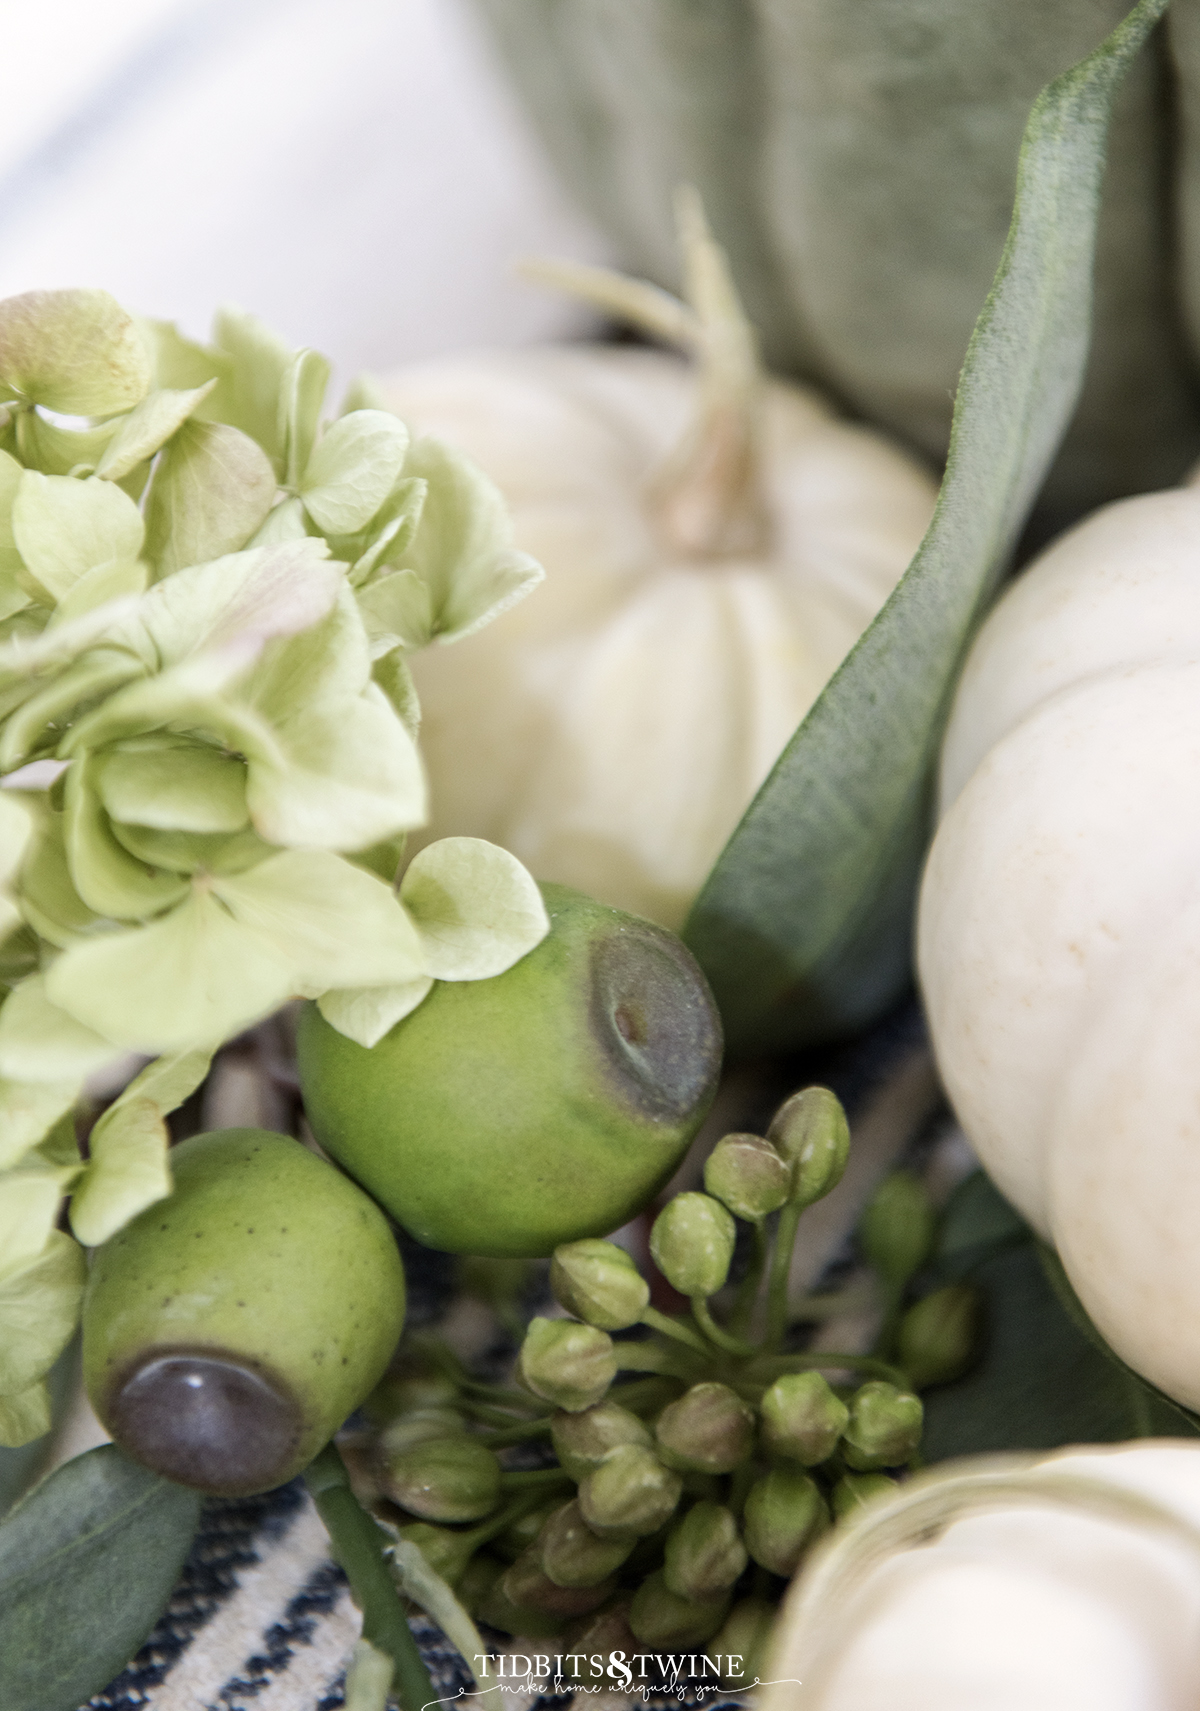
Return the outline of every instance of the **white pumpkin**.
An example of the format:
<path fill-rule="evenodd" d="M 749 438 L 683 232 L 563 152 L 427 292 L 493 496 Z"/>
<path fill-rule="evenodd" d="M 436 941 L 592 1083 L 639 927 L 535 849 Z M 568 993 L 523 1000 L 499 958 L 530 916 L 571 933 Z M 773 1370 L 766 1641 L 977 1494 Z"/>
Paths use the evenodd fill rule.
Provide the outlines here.
<path fill-rule="evenodd" d="M 927 472 L 871 431 L 840 421 L 818 396 L 791 385 L 754 382 L 752 341 L 726 288 L 719 251 L 692 226 L 696 314 L 659 292 L 577 269 L 566 280 L 699 350 L 702 372 L 662 351 L 615 346 L 544 349 L 465 357 L 394 375 L 386 399 L 406 420 L 463 447 L 499 485 L 512 512 L 516 543 L 546 567 L 545 585 L 466 647 L 431 648 L 414 663 L 434 806 L 428 837 L 467 832 L 505 845 L 535 872 L 677 928 L 713 861 L 799 721 L 903 572 L 927 525 L 936 489 Z"/>
<path fill-rule="evenodd" d="M 1040 1711 L 1186 1711 L 1200 1700 L 1200 1444 L 1162 1440 L 1057 1454 L 1040 1460 L 962 1461 L 934 1471 L 867 1507 L 811 1558 L 785 1600 L 760 1697 L 762 1711 Z"/>
<path fill-rule="evenodd" d="M 941 1075 L 964 1128 L 999 1187 L 1059 1252 L 1067 1274 L 1101 1333 L 1130 1365 L 1177 1399 L 1200 1408 L 1200 575 L 1200 491 L 1189 489 L 1131 499 L 1104 509 L 1062 538 L 1016 581 L 984 625 L 972 649 L 954 706 L 942 759 L 942 818 L 926 868 L 918 927 L 920 978 Z"/>

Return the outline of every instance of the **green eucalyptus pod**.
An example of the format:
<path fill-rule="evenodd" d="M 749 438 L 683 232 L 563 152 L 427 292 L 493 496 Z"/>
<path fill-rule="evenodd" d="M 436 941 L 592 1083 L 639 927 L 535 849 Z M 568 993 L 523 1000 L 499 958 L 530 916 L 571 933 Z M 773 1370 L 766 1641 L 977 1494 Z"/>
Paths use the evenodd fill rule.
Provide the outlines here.
<path fill-rule="evenodd" d="M 748 1556 L 732 1511 L 719 1503 L 700 1500 L 671 1529 L 666 1542 L 663 1570 L 665 1584 L 670 1591 L 686 1599 L 702 1602 L 720 1597 L 737 1581 L 747 1564 Z"/>
<path fill-rule="evenodd" d="M 1017 0 L 997 9 L 962 0 L 750 0 L 658 0 L 631 8 L 620 0 L 477 0 L 567 187 L 614 240 L 622 266 L 675 290 L 680 282 L 671 240 L 671 200 L 681 181 L 698 187 L 772 368 L 821 382 L 867 416 L 941 458 L 946 448 L 952 398 L 968 340 L 1005 244 L 1023 124 L 1042 86 L 1089 53 L 1128 12 L 1126 0 Z M 1135 67 L 1119 102 L 1109 153 L 1095 282 L 1095 335 L 1083 397 L 1046 491 L 1047 518 L 1057 524 L 1119 494 L 1172 485 L 1200 451 L 1200 420 L 1185 331 L 1200 344 L 1200 8 L 1174 4 L 1164 31 Z M 1178 286 L 1173 207 L 1180 211 L 1184 265 Z"/>
<path fill-rule="evenodd" d="M 588 1525 L 601 1536 L 631 1533 L 641 1536 L 656 1533 L 672 1515 L 682 1493 L 683 1483 L 679 1475 L 667 1467 L 650 1447 L 628 1442 L 611 1450 L 602 1461 L 579 1485 L 578 1496 L 581 1512 Z"/>
<path fill-rule="evenodd" d="M 856 1471 L 867 1471 L 900 1465 L 908 1461 L 919 1445 L 923 1426 L 923 1407 L 918 1397 L 885 1381 L 875 1380 L 862 1385 L 851 1398 L 849 1419 L 843 1435 L 843 1453 L 849 1466 Z"/>
<path fill-rule="evenodd" d="M 752 1485 L 747 1496 L 744 1514 L 744 1537 L 749 1554 L 757 1563 L 778 1575 L 791 1576 L 805 1550 L 828 1526 L 830 1516 L 816 1481 L 796 1468 L 775 1468 Z"/>
<path fill-rule="evenodd" d="M 538 1536 L 537 1543 L 542 1569 L 555 1584 L 565 1587 L 592 1587 L 605 1580 L 621 1566 L 634 1546 L 636 1535 L 608 1534 L 602 1537 L 588 1526 L 577 1499 L 564 1505 L 547 1518 Z"/>
<path fill-rule="evenodd" d="M 426 1438 L 402 1448 L 384 1450 L 380 1458 L 381 1481 L 385 1494 L 406 1511 L 429 1521 L 454 1523 L 482 1519 L 496 1508 L 500 1491 L 500 1466 L 492 1451 L 472 1437 L 452 1433 Z"/>
<path fill-rule="evenodd" d="M 297 1474 L 371 1391 L 387 1367 L 404 1324 L 404 1275 L 391 1231 L 377 1207 L 339 1173 L 292 1139 L 260 1130 L 234 1129 L 192 1138 L 171 1150 L 175 1193 L 142 1213 L 95 1252 L 83 1309 L 83 1366 L 88 1395 L 101 1421 L 128 1454 L 176 1482 L 224 1496 L 271 1489 Z"/>
<path fill-rule="evenodd" d="M 585 1322 L 607 1331 L 623 1329 L 637 1323 L 649 1301 L 649 1285 L 639 1272 L 631 1256 L 613 1242 L 592 1238 L 561 1245 L 555 1249 L 550 1268 L 550 1286 L 562 1306 Z"/>
<path fill-rule="evenodd" d="M 617 1356 L 610 1336 L 594 1327 L 567 1321 L 535 1317 L 529 1324 L 518 1358 L 518 1378 L 532 1393 L 566 1411 L 579 1412 L 598 1404 L 617 1373 Z"/>
<path fill-rule="evenodd" d="M 629 1614 L 629 1624 L 637 1639 L 646 1644 L 681 1649 L 690 1646 L 703 1646 L 721 1628 L 729 1608 L 729 1595 L 725 1594 L 713 1600 L 703 1601 L 683 1597 L 670 1590 L 661 1570 L 647 1577 L 634 1595 Z"/>
<path fill-rule="evenodd" d="M 708 1474 L 728 1473 L 745 1461 L 754 1448 L 755 1412 L 731 1387 L 713 1380 L 692 1385 L 686 1393 L 661 1411 L 655 1426 L 656 1445 L 664 1461 L 681 1471 Z"/>
<path fill-rule="evenodd" d="M 832 1454 L 849 1420 L 849 1408 L 834 1393 L 822 1375 L 816 1372 L 785 1374 L 774 1381 L 764 1393 L 760 1405 L 764 1446 L 774 1455 L 809 1467 L 819 1464 Z"/>
<path fill-rule="evenodd" d="M 622 1444 L 638 1444 L 650 1448 L 652 1443 L 650 1431 L 637 1416 L 610 1397 L 582 1411 L 557 1413 L 551 1420 L 551 1439 L 559 1463 L 577 1484 L 598 1467 L 611 1450 Z"/>

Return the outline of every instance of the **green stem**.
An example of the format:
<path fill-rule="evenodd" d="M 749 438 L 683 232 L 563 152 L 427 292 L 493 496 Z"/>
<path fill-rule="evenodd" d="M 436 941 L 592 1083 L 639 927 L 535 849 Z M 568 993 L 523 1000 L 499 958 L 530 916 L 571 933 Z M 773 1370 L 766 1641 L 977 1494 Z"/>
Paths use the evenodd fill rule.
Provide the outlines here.
<path fill-rule="evenodd" d="M 556 1466 L 551 1468 L 502 1472 L 500 1476 L 500 1489 L 505 1492 L 518 1491 L 561 1483 L 573 1483 L 562 1468 Z"/>
<path fill-rule="evenodd" d="M 618 1370 L 655 1373 L 668 1377 L 678 1378 L 689 1384 L 704 1370 L 703 1365 L 689 1349 L 670 1347 L 651 1341 L 641 1342 L 620 1342 L 616 1344 Z"/>
<path fill-rule="evenodd" d="M 758 1352 L 757 1348 L 720 1327 L 713 1318 L 706 1299 L 702 1296 L 696 1296 L 691 1301 L 692 1311 L 703 1332 L 716 1347 L 726 1352 L 743 1357 L 750 1356 Z"/>
<path fill-rule="evenodd" d="M 767 1292 L 766 1341 L 769 1346 L 775 1346 L 782 1340 L 787 1324 L 787 1291 L 791 1260 L 800 1218 L 805 1208 L 804 1202 L 790 1200 L 781 1210 L 775 1232 Z"/>
<path fill-rule="evenodd" d="M 663 1333 L 685 1344 L 694 1351 L 706 1356 L 709 1352 L 700 1338 L 678 1321 L 649 1306 L 642 1313 L 639 1322 Z"/>
<path fill-rule="evenodd" d="M 551 1428 L 549 1420 L 544 1419 L 514 1425 L 499 1429 L 478 1434 L 478 1441 L 493 1449 L 519 1443 L 538 1436 L 549 1434 Z"/>
<path fill-rule="evenodd" d="M 329 1534 L 334 1555 L 346 1573 L 354 1600 L 362 1611 L 362 1637 L 393 1659 L 393 1685 L 404 1711 L 420 1711 L 438 1697 L 404 1615 L 399 1594 L 384 1555 L 388 1537 L 360 1505 L 351 1490 L 348 1473 L 335 1445 L 327 1444 L 305 1471 L 305 1481 Z"/>
<path fill-rule="evenodd" d="M 739 1283 L 730 1320 L 731 1329 L 737 1334 L 744 1335 L 750 1330 L 754 1306 L 766 1267 L 769 1249 L 765 1224 L 761 1219 L 753 1224 L 753 1252 L 745 1274 Z"/>
<path fill-rule="evenodd" d="M 775 1357 L 755 1363 L 753 1368 L 744 1374 L 744 1378 L 757 1380 L 764 1370 L 772 1375 L 765 1382 L 786 1373 L 817 1369 L 842 1369 L 865 1373 L 870 1376 L 883 1379 L 906 1391 L 911 1389 L 910 1381 L 902 1370 L 874 1356 L 820 1350 Z"/>
<path fill-rule="evenodd" d="M 548 1424 L 547 1416 L 531 1420 L 528 1416 L 514 1418 L 514 1410 L 504 1407 L 496 1407 L 485 1401 L 460 1395 L 458 1406 L 473 1418 L 483 1423 L 505 1429 L 527 1426 L 539 1427 Z"/>

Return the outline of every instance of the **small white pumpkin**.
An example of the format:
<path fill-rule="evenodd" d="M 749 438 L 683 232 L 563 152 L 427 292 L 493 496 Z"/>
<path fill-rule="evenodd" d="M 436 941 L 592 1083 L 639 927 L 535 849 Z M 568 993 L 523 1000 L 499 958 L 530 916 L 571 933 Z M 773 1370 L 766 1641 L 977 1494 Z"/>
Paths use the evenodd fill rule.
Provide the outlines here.
<path fill-rule="evenodd" d="M 1068 1276 L 1100 1331 L 1128 1363 L 1178 1400 L 1200 1405 L 1200 490 L 1141 496 L 1103 509 L 1053 545 L 1000 601 L 974 643 L 953 709 L 942 761 L 942 818 L 924 875 L 918 932 L 920 977 L 941 1074 L 964 1128 L 1000 1188 L 1059 1252 Z"/>
<path fill-rule="evenodd" d="M 760 1702 L 763 1711 L 1067 1711 L 1184 1711 L 1200 1700 L 1200 1444 L 1160 1439 L 1034 1458 L 974 1459 L 945 1465 L 870 1503 L 813 1556 L 791 1589 L 781 1612 Z"/>
<path fill-rule="evenodd" d="M 431 774 L 434 839 L 452 831 L 485 837 L 512 850 L 534 871 L 677 929 L 710 866 L 805 712 L 903 573 L 927 526 L 936 489 L 927 472 L 872 431 L 841 422 L 815 393 L 759 378 L 754 343 L 696 201 L 682 206 L 692 309 L 660 291 L 586 268 L 541 270 L 697 353 L 701 372 L 663 351 L 616 347 L 569 347 L 466 357 L 406 371 L 387 383 L 386 401 L 409 421 L 461 445 L 499 485 L 512 511 L 516 543 L 546 567 L 545 586 L 464 649 L 432 647 L 413 664 L 423 710 L 422 748 Z"/>

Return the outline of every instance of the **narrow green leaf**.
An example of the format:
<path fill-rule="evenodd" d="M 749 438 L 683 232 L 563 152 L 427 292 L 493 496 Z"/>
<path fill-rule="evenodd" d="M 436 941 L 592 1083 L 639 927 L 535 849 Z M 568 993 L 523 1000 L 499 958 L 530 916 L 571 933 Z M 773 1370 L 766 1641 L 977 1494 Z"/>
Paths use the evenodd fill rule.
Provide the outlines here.
<path fill-rule="evenodd" d="M 119 425 L 95 468 L 96 476 L 115 482 L 129 475 L 138 464 L 152 457 L 195 411 L 218 383 L 215 378 L 189 390 L 161 389 L 151 392 Z"/>
<path fill-rule="evenodd" d="M 145 345 L 132 319 L 105 290 L 32 291 L 0 302 L 0 390 L 64 414 L 101 417 L 132 408 L 145 395 L 150 383 L 150 364 Z"/>
<path fill-rule="evenodd" d="M 304 470 L 299 491 L 309 514 L 323 533 L 346 535 L 365 527 L 382 505 L 399 477 L 408 445 L 408 431 L 398 417 L 387 411 L 361 410 L 337 419 L 317 442 Z"/>
<path fill-rule="evenodd" d="M 275 470 L 266 454 L 255 441 L 235 427 L 192 419 L 185 422 L 163 449 L 153 475 L 146 501 L 147 550 L 162 579 L 183 567 L 205 563 L 243 548 L 267 517 L 276 496 Z"/>
<path fill-rule="evenodd" d="M 11 1397 L 42 1381 L 74 1333 L 87 1275 L 86 1259 L 81 1246 L 59 1230 L 51 1230 L 45 1249 L 29 1266 L 0 1279 L 0 1395 Z"/>
<path fill-rule="evenodd" d="M 150 1099 L 136 1098 L 106 1112 L 90 1134 L 90 1159 L 71 1196 L 70 1217 L 72 1229 L 79 1242 L 92 1248 L 105 1241 L 148 1206 L 170 1194 L 173 1184 L 168 1158 L 169 1135 L 160 1107 Z"/>
<path fill-rule="evenodd" d="M 113 1445 L 105 1445 L 63 1465 L 33 1490 L 0 1525 L 0 1702 L 7 1711 L 73 1711 L 107 1684 L 140 1648 L 167 1602 L 199 1522 L 200 1494 L 175 1486 L 129 1461 Z"/>
<path fill-rule="evenodd" d="M 1125 74 L 1167 1 L 1143 0 L 1091 56 L 1047 86 L 1033 108 L 1022 145 L 1012 226 L 997 275 L 969 345 L 957 399 L 947 470 L 930 531 L 903 580 L 807 716 L 718 860 L 691 912 L 684 936 L 713 984 L 732 1050 L 759 1052 L 843 1033 L 861 1025 L 892 1002 L 909 977 L 912 902 L 929 828 L 932 766 L 956 671 L 978 615 L 1002 572 L 1074 408 L 1087 355 L 1096 221 L 1111 105 Z"/>
<path fill-rule="evenodd" d="M 398 895 L 417 925 L 429 973 L 440 980 L 478 980 L 499 975 L 534 948 L 550 931 L 550 923 L 538 886 L 523 865 L 507 851 L 482 839 L 452 836 L 430 844 L 415 856 L 404 876 Z"/>

